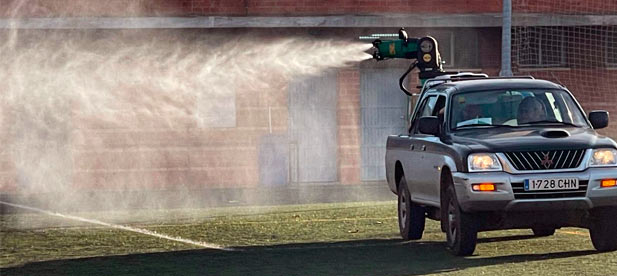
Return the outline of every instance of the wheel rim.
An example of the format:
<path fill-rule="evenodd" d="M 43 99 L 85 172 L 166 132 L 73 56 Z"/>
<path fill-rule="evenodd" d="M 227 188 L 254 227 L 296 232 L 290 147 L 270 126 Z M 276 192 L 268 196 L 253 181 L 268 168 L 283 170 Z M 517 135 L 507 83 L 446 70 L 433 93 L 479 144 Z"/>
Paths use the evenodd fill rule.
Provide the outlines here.
<path fill-rule="evenodd" d="M 456 206 L 455 206 L 453 201 L 451 200 L 449 201 L 448 210 L 448 231 L 450 238 L 450 243 L 452 246 L 455 242 L 457 233 L 457 220 L 458 220 L 456 212 Z"/>
<path fill-rule="evenodd" d="M 405 193 L 402 193 L 400 198 L 399 209 L 399 214 L 401 225 L 404 226 L 407 220 L 408 215 L 406 209 L 407 201 Z"/>

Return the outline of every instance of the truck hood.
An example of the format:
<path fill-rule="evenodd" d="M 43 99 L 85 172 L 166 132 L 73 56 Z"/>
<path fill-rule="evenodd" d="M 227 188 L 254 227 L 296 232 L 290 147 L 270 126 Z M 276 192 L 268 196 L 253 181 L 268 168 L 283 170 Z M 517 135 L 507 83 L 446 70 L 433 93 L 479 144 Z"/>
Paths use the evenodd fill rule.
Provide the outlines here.
<path fill-rule="evenodd" d="M 601 148 L 603 147 L 617 148 L 617 144 L 611 139 L 607 137 L 599 135 L 596 131 L 590 128 L 565 127 L 561 128 L 550 128 L 544 127 L 508 128 L 477 128 L 458 131 L 450 136 L 452 142 L 469 147 L 471 152 L 496 152 L 519 151 L 550 150 Z"/>

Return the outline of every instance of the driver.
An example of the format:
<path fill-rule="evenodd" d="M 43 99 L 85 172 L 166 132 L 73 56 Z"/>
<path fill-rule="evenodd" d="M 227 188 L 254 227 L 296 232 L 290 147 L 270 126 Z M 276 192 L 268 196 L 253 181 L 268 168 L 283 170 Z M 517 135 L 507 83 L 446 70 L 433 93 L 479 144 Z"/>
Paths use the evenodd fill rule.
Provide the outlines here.
<path fill-rule="evenodd" d="M 480 117 L 482 117 L 482 110 L 479 105 L 469 104 L 467 104 L 464 108 L 461 115 L 462 121 L 468 121 L 466 120 L 476 119 Z"/>
<path fill-rule="evenodd" d="M 539 100 L 534 97 L 527 97 L 520 103 L 518 107 L 517 120 L 519 125 L 528 123 L 538 121 L 546 120 L 546 112 L 545 107 Z"/>

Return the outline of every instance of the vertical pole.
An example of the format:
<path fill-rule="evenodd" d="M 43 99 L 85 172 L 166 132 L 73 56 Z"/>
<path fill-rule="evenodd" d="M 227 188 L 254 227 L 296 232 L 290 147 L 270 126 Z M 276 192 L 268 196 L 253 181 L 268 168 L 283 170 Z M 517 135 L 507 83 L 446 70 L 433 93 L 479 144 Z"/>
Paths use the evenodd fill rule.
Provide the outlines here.
<path fill-rule="evenodd" d="M 513 75 L 511 67 L 511 39 L 512 17 L 512 0 L 503 0 L 503 13 L 502 36 L 501 63 L 501 67 L 500 76 L 511 76 Z"/>

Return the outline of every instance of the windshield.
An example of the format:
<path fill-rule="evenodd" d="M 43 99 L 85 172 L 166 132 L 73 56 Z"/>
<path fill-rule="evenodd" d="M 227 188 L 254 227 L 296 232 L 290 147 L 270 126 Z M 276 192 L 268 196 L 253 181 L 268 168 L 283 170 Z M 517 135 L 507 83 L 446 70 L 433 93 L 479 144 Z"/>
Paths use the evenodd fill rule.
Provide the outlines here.
<path fill-rule="evenodd" d="M 497 91 L 489 91 L 462 93 L 453 96 L 451 104 L 451 129 L 458 129 L 475 127 L 500 126 L 516 127 L 543 124 L 558 124 L 582 127 L 588 126 L 583 114 L 569 94 L 563 90 L 499 90 Z"/>

